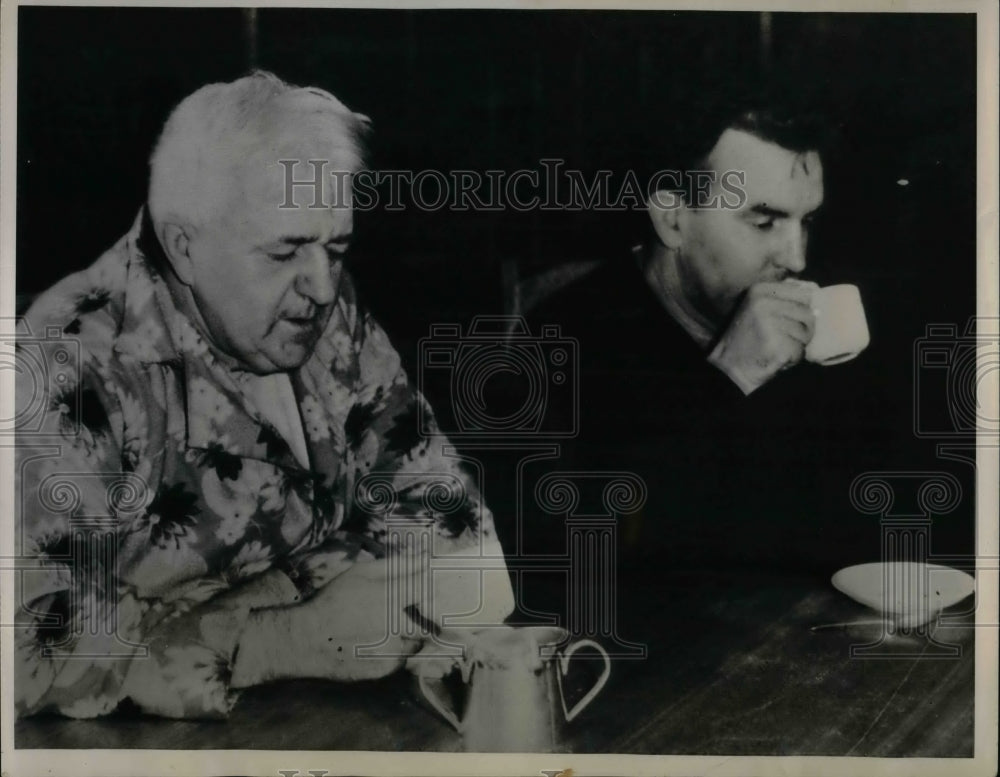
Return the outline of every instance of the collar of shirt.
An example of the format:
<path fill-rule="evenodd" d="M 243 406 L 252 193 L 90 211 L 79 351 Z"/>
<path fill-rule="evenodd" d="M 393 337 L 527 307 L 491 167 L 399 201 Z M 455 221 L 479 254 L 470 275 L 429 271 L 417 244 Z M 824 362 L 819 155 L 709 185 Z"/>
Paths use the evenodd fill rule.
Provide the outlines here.
<path fill-rule="evenodd" d="M 631 250 L 640 267 L 646 281 L 669 314 L 692 338 L 704 350 L 708 350 L 715 338 L 715 334 L 700 321 L 690 314 L 682 302 L 682 292 L 675 259 L 671 256 L 660 262 L 647 262 L 643 268 L 643 246 L 636 246 Z"/>
<path fill-rule="evenodd" d="M 299 463 L 305 468 L 309 468 L 309 457 L 304 432 L 303 424 L 290 378 L 286 373 L 277 373 L 269 375 L 257 375 L 250 373 L 244 373 L 245 377 L 241 382 L 244 389 L 253 404 L 260 412 L 276 429 L 289 444 Z"/>

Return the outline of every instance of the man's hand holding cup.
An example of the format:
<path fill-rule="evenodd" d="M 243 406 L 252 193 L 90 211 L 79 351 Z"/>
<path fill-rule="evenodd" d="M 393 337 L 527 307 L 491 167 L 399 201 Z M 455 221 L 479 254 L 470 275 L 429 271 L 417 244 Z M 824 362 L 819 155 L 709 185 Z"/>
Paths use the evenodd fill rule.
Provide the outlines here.
<path fill-rule="evenodd" d="M 821 288 L 814 283 L 796 279 L 756 284 L 749 289 L 709 357 L 709 361 L 726 374 L 748 395 L 779 373 L 805 359 L 824 366 L 842 363 L 855 357 L 869 345 L 869 333 L 863 305 L 857 286 L 843 284 Z"/>
<path fill-rule="evenodd" d="M 812 306 L 813 295 L 820 289 L 815 283 L 793 279 L 780 282 L 761 282 L 750 287 L 739 304 L 729 324 L 709 356 L 709 361 L 732 379 L 745 394 L 749 394 L 773 378 L 777 373 L 798 363 L 804 358 L 806 347 L 813 337 L 816 319 Z"/>

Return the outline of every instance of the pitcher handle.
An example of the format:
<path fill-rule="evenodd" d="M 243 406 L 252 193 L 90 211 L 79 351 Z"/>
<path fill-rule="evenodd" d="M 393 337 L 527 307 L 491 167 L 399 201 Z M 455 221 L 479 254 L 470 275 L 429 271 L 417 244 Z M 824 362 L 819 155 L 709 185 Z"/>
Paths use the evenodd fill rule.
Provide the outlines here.
<path fill-rule="evenodd" d="M 593 640 L 585 639 L 572 643 L 560 657 L 557 678 L 563 711 L 567 722 L 572 721 L 597 695 L 608 680 L 611 668 L 610 658 L 602 646 Z M 568 673 L 570 657 L 581 647 L 594 647 L 601 655 L 604 662 L 604 668 L 603 672 L 594 685 L 576 705 L 571 710 L 567 709 L 563 690 L 562 677 Z"/>
<path fill-rule="evenodd" d="M 426 699 L 437 712 L 461 734 L 461 725 L 454 712 L 446 707 L 426 683 L 425 677 L 421 674 L 418 678 L 420 689 Z"/>

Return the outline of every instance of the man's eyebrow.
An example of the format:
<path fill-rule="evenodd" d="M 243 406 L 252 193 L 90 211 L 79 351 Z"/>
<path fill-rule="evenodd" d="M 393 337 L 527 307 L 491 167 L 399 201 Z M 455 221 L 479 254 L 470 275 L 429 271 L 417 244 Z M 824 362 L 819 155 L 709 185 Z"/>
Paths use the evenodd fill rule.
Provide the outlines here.
<path fill-rule="evenodd" d="M 282 236 L 270 243 L 264 245 L 274 245 L 278 244 L 294 246 L 298 246 L 310 244 L 318 241 L 319 237 L 314 235 L 310 236 L 290 235 L 288 236 Z M 327 241 L 327 243 L 342 243 L 349 242 L 352 238 L 352 234 L 347 234 L 334 237 Z"/>
<path fill-rule="evenodd" d="M 749 214 L 759 215 L 777 219 L 790 217 L 790 213 L 786 211 L 768 206 L 765 204 L 757 204 L 748 209 Z M 802 215 L 804 219 L 814 215 L 819 211 L 821 206 L 819 206 Z"/>
<path fill-rule="evenodd" d="M 271 241 L 266 242 L 256 246 L 257 251 L 279 245 L 301 246 L 313 242 L 318 238 L 307 236 L 282 236 Z"/>
<path fill-rule="evenodd" d="M 787 218 L 790 214 L 786 211 L 770 207 L 765 204 L 758 204 L 749 208 L 749 212 L 756 215 L 766 216 L 772 218 Z"/>

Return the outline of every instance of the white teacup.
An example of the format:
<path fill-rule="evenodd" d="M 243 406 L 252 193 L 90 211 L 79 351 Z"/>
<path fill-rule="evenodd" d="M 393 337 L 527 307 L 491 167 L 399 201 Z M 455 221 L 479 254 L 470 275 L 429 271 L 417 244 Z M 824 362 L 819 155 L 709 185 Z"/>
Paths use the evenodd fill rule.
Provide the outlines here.
<path fill-rule="evenodd" d="M 811 306 L 816 318 L 814 336 L 805 349 L 805 358 L 809 361 L 823 365 L 834 365 L 853 359 L 868 346 L 870 339 L 865 313 L 858 288 L 850 283 L 819 288 L 813 295 Z"/>

